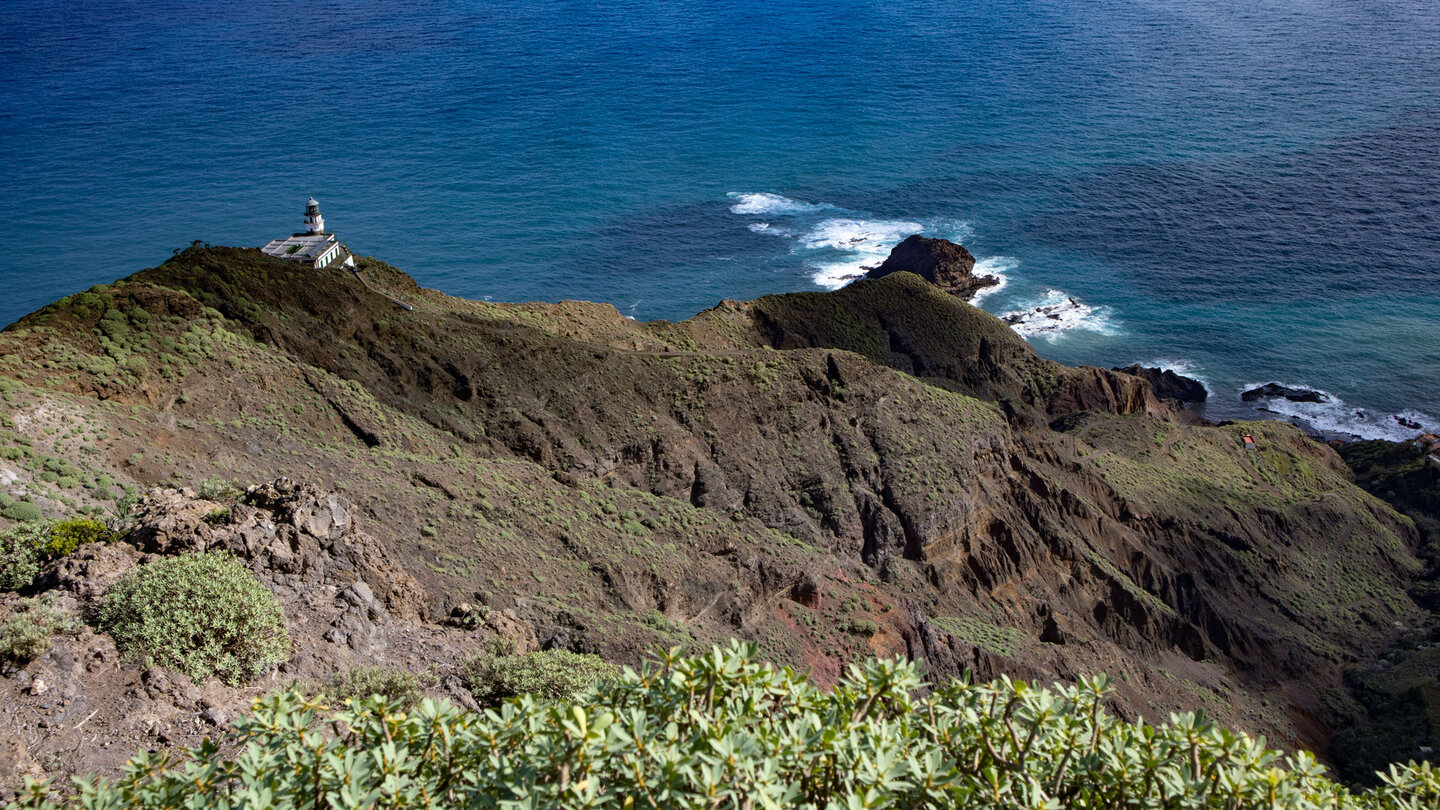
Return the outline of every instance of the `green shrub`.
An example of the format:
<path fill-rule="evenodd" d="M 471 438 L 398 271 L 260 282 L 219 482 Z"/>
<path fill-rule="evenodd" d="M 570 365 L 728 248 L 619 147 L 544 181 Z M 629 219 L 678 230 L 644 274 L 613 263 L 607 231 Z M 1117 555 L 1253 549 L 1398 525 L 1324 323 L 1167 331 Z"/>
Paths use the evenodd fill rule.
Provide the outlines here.
<path fill-rule="evenodd" d="M 467 687 L 481 704 L 494 704 L 504 699 L 521 695 L 530 695 L 547 699 L 569 698 L 600 681 L 615 677 L 619 669 L 594 655 L 573 653 L 562 649 L 521 654 L 507 654 L 496 651 L 479 653 L 463 665 L 463 676 Z"/>
<path fill-rule="evenodd" d="M 218 476 L 211 476 L 198 483 L 196 489 L 198 497 L 202 499 L 220 502 L 230 502 L 237 501 L 243 493 L 240 488 Z"/>
<path fill-rule="evenodd" d="M 0 590 L 19 590 L 29 586 L 45 563 L 72 553 L 83 542 L 112 542 L 117 537 L 104 524 L 92 518 L 76 518 L 51 524 L 40 522 L 22 523 L 0 534 Z"/>
<path fill-rule="evenodd" d="M 376 694 L 403 711 L 413 708 L 423 697 L 423 684 L 420 676 L 413 672 L 394 668 L 357 666 L 331 678 L 325 685 L 325 694 L 343 701 L 363 701 Z"/>
<path fill-rule="evenodd" d="M 43 515 L 38 506 L 28 501 L 16 501 L 3 509 L 3 516 L 13 521 L 22 522 L 38 522 L 44 519 Z"/>
<path fill-rule="evenodd" d="M 10 529 L 0 533 L 0 590 L 20 590 L 29 586 L 37 575 L 44 560 L 41 548 L 49 543 L 49 528 L 42 523 L 22 523 Z"/>
<path fill-rule="evenodd" d="M 55 483 L 62 489 L 77 489 L 80 485 L 80 481 L 77 477 L 61 475 Z"/>
<path fill-rule="evenodd" d="M 136 507 L 139 503 L 141 496 L 134 492 L 127 491 L 116 501 L 116 514 L 123 520 L 130 518 Z"/>
<path fill-rule="evenodd" d="M 33 598 L 20 600 L 14 615 L 0 624 L 0 659 L 23 664 L 48 652 L 53 642 L 54 634 L 73 633 L 77 627 L 73 621 L 53 609 L 51 600 Z"/>
<path fill-rule="evenodd" d="M 180 768 L 164 753 L 139 753 L 119 780 L 80 780 L 76 791 L 52 797 L 47 783 L 29 782 L 22 806 L 37 808 L 141 807 L 162 810 L 184 807 L 485 808 L 835 808 L 984 808 L 998 810 L 1133 808 L 1144 810 L 1423 810 L 1440 803 L 1440 774 L 1428 764 L 1393 767 L 1377 789 L 1356 794 L 1329 780 L 1310 753 L 1286 756 L 1243 734 L 1218 728 L 1199 715 L 1173 715 L 1165 726 L 1117 720 L 1103 708 L 1108 682 L 1102 678 L 1046 690 L 1006 679 L 983 685 L 951 681 L 923 698 L 916 664 L 879 660 L 855 667 L 829 692 L 791 671 L 757 663 L 751 644 L 688 659 L 671 654 L 638 673 L 631 671 L 574 699 L 544 702 L 525 697 L 478 715 L 428 700 L 404 714 L 377 698 L 335 713 L 295 692 L 265 696 L 234 724 L 242 750 L 229 759 L 211 741 L 187 752 Z"/>
<path fill-rule="evenodd" d="M 233 686 L 258 676 L 265 668 L 286 659 L 290 642 L 279 601 L 236 558 L 224 553 L 194 553 L 163 559 L 142 567 L 115 584 L 107 595 L 99 615 L 101 627 L 112 635 L 124 656 L 149 665 L 158 664 L 182 672 L 198 683 L 214 673 Z"/>
<path fill-rule="evenodd" d="M 848 633 L 865 637 L 871 637 L 875 635 L 879 632 L 879 627 L 877 623 L 871 620 L 865 619 L 853 619 L 843 627 Z"/>
<path fill-rule="evenodd" d="M 72 553 L 79 545 L 96 542 L 114 542 L 119 536 L 99 520 L 92 518 L 76 518 L 54 523 L 48 530 L 49 540 L 40 550 L 49 560 Z"/>

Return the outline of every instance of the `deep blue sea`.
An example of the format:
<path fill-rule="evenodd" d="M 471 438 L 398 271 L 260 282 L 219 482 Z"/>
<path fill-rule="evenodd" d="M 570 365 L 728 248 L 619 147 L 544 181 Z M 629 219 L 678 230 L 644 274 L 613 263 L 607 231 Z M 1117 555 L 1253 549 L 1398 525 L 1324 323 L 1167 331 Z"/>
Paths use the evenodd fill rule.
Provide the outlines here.
<path fill-rule="evenodd" d="M 319 198 L 329 225 L 356 252 L 382 257 L 445 293 L 498 300 L 604 299 L 635 318 L 684 318 L 723 299 L 837 286 L 913 231 L 959 239 L 1007 284 L 977 303 L 998 314 L 1052 306 L 1056 315 L 1021 324 L 1040 353 L 1068 363 L 1164 363 L 1200 377 L 1212 388 L 1211 414 L 1237 416 L 1241 388 L 1270 380 L 1324 389 L 1333 399 L 1320 407 L 1271 403 L 1320 427 L 1394 438 L 1412 434 L 1393 415 L 1440 425 L 1440 5 L 1430 0 L 1168 0 L 865 2 L 842 0 L 603 2 L 303 2 L 187 0 L 4 1 L 0 23 L 0 324 L 53 299 L 158 263 L 193 240 L 253 246 L 299 229 L 306 195 Z"/>

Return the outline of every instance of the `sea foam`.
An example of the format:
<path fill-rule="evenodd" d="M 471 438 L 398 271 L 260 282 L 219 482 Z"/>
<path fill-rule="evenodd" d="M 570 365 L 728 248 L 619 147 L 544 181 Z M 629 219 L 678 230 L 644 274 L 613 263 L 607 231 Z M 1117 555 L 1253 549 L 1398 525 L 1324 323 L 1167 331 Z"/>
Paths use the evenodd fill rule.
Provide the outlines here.
<path fill-rule="evenodd" d="M 735 201 L 730 207 L 731 213 L 745 215 L 795 215 L 830 210 L 834 210 L 834 206 L 825 203 L 815 204 L 795 200 L 776 194 L 764 192 L 730 192 L 726 195 Z"/>
<path fill-rule="evenodd" d="M 1380 439 L 1392 441 L 1408 441 L 1420 433 L 1440 431 L 1440 418 L 1409 409 L 1398 414 L 1359 408 L 1348 404 L 1340 397 L 1330 392 L 1306 386 L 1281 383 L 1285 387 L 1314 390 L 1326 397 L 1326 402 L 1294 402 L 1281 397 L 1263 398 L 1256 403 L 1257 408 L 1279 415 L 1317 432 L 1350 435 L 1362 439 Z M 1418 429 L 1401 424 L 1399 418 L 1421 425 Z M 1242 391 L 1259 387 L 1262 382 L 1243 386 Z"/>
<path fill-rule="evenodd" d="M 837 289 L 864 275 L 867 269 L 883 263 L 893 247 L 906 237 L 923 231 L 924 227 L 918 222 L 832 218 L 818 223 L 798 237 L 805 247 L 812 250 L 828 249 L 844 254 L 842 259 L 826 261 L 814 261 L 807 264 L 815 271 L 811 277 L 817 285 L 830 289 Z"/>
<path fill-rule="evenodd" d="M 982 300 L 1004 289 L 1009 281 L 1008 274 L 1019 266 L 1019 260 L 1008 257 L 997 256 L 977 260 L 973 269 L 972 274 L 977 277 L 988 275 L 995 277 L 998 281 L 996 285 L 980 289 L 971 296 L 970 302 L 978 307 Z"/>
<path fill-rule="evenodd" d="M 967 223 L 951 220 L 916 221 L 895 219 L 873 219 L 828 203 L 810 203 L 767 192 L 730 192 L 727 196 L 734 201 L 729 210 L 735 214 L 767 217 L 746 227 L 752 232 L 790 238 L 799 242 L 792 252 L 800 254 L 816 286 L 831 290 L 837 289 L 863 276 L 867 270 L 882 263 L 896 244 L 912 234 L 925 234 L 961 243 L 973 239 L 973 231 Z"/>
<path fill-rule="evenodd" d="M 1108 307 L 1088 305 L 1059 290 L 1049 289 L 1041 299 L 1031 302 L 1023 307 L 1000 313 L 998 317 L 1007 322 L 1016 333 L 1026 337 L 1038 337 L 1053 341 L 1071 331 L 1082 330 L 1106 334 L 1116 334 L 1118 330 L 1111 318 L 1112 313 Z"/>

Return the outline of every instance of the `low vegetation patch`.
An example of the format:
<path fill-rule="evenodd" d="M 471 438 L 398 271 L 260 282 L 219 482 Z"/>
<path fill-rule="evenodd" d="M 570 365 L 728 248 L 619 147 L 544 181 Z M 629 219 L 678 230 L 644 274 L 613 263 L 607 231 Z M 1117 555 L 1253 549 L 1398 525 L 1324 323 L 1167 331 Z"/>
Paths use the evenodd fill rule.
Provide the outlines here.
<path fill-rule="evenodd" d="M 494 705 L 507 698 L 524 695 L 548 699 L 568 699 L 599 682 L 617 676 L 618 668 L 594 655 L 573 653 L 565 650 L 550 650 L 518 654 L 508 654 L 501 651 L 484 652 L 471 658 L 462 669 L 466 685 L 481 705 Z"/>
<path fill-rule="evenodd" d="M 1392 768 L 1378 788 L 1357 794 L 1328 779 L 1310 754 L 1283 755 L 1246 736 L 1216 727 L 1199 715 L 1176 715 L 1164 726 L 1119 721 L 1102 707 L 1109 687 L 1103 678 L 1045 690 L 1007 679 L 988 684 L 950 682 L 923 698 L 914 697 L 923 684 L 914 663 L 881 660 L 855 667 L 832 691 L 822 691 L 793 671 L 756 662 L 754 646 L 735 646 L 690 659 L 670 655 L 638 672 L 629 671 L 570 700 L 542 701 L 526 696 L 480 715 L 428 700 L 409 713 L 378 698 L 334 712 L 298 693 L 273 694 L 257 701 L 252 715 L 234 723 L 244 750 L 227 759 L 212 742 L 190 751 L 179 767 L 164 754 L 139 754 L 119 780 L 79 780 L 76 794 L 58 798 L 47 783 L 33 781 L 14 807 L 340 807 L 523 808 L 993 808 L 1000 810 L 1080 808 L 1230 808 L 1244 810 L 1420 810 L 1440 803 L 1440 776 L 1427 765 Z"/>
<path fill-rule="evenodd" d="M 76 622 L 55 609 L 51 600 L 40 598 L 20 599 L 12 616 L 0 623 L 0 661 L 22 664 L 48 653 L 55 635 L 73 633 L 77 628 Z"/>
<path fill-rule="evenodd" d="M 394 668 L 357 666 L 336 675 L 325 684 L 325 694 L 341 701 L 364 701 L 373 696 L 378 696 L 403 711 L 413 708 L 423 697 L 424 684 L 420 675 L 411 671 Z"/>
<path fill-rule="evenodd" d="M 78 518 L 54 523 L 36 522 L 23 523 L 0 533 L 0 590 L 21 590 L 30 586 L 42 566 L 46 563 L 72 553 L 79 545 L 92 542 L 112 542 L 118 536 L 101 522 L 92 518 Z"/>
<path fill-rule="evenodd" d="M 99 615 L 101 627 L 112 635 L 124 656 L 147 665 L 162 665 L 183 673 L 197 683 L 214 674 L 233 686 L 252 679 L 270 666 L 285 661 L 290 643 L 282 610 L 276 597 L 238 560 L 226 553 L 195 553 L 162 559 L 140 568 L 115 584 L 107 595 Z"/>
<path fill-rule="evenodd" d="M 96 542 L 113 542 L 119 537 L 102 522 L 93 518 L 75 518 L 56 523 L 50 526 L 48 532 L 48 541 L 42 549 L 47 558 L 53 559 L 70 554 L 81 545 Z"/>
<path fill-rule="evenodd" d="M 10 520 L 20 522 L 38 522 L 44 519 L 43 513 L 33 502 L 20 500 L 22 501 L 14 501 L 0 510 L 0 514 Z"/>
<path fill-rule="evenodd" d="M 203 499 L 222 503 L 238 501 L 245 492 L 239 486 L 218 476 L 212 476 L 199 482 L 196 486 L 197 496 Z"/>
<path fill-rule="evenodd" d="M 42 561 L 39 550 L 48 540 L 47 526 L 37 523 L 23 523 L 0 533 L 0 590 L 20 590 L 29 586 L 39 571 Z"/>

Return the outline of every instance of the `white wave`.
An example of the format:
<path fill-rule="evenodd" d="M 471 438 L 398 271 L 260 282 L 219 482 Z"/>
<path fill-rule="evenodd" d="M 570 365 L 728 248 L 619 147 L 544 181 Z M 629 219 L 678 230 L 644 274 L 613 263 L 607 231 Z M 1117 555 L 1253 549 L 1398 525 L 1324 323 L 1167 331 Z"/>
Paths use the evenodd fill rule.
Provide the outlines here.
<path fill-rule="evenodd" d="M 736 201 L 730 208 L 731 213 L 746 215 L 795 215 L 830 210 L 834 210 L 834 206 L 826 203 L 814 204 L 791 199 L 780 195 L 763 192 L 750 193 L 730 192 L 726 196 Z"/>
<path fill-rule="evenodd" d="M 731 192 L 727 196 L 736 201 L 729 208 L 735 214 L 765 216 L 766 220 L 751 222 L 746 227 L 752 232 L 790 238 L 800 242 L 794 252 L 808 251 L 817 254 L 803 259 L 816 285 L 826 289 L 837 289 L 865 275 L 867 270 L 882 263 L 896 244 L 910 235 L 923 233 L 948 239 L 961 244 L 972 239 L 975 233 L 964 221 L 939 219 L 922 222 L 903 220 L 868 219 L 861 216 L 838 216 L 853 213 L 827 203 L 809 203 L 766 192 L 747 193 Z M 784 218 L 790 224 L 775 224 L 774 218 Z"/>
<path fill-rule="evenodd" d="M 1267 397 L 1256 401 L 1257 407 L 1300 423 L 1304 426 L 1323 433 L 1345 434 L 1362 439 L 1382 439 L 1392 441 L 1408 441 L 1420 433 L 1440 431 L 1440 419 L 1412 410 L 1407 410 L 1397 414 L 1368 410 L 1350 405 L 1333 393 L 1300 385 L 1279 383 L 1286 387 L 1316 391 L 1326 398 L 1325 402 L 1293 402 L 1282 397 Z M 1416 429 L 1400 423 L 1397 416 L 1421 427 Z M 1264 383 L 1244 386 L 1241 391 L 1251 390 Z"/>
<path fill-rule="evenodd" d="M 873 221 L 844 218 L 836 218 L 822 221 L 800 237 L 807 247 L 816 248 L 827 247 L 856 252 L 877 252 L 881 250 L 888 256 L 890 248 L 909 235 L 920 233 L 925 227 L 919 223 L 907 221 Z"/>
<path fill-rule="evenodd" d="M 921 232 L 924 226 L 919 223 L 906 221 L 877 221 L 843 218 L 823 220 L 798 237 L 806 248 L 837 250 L 849 255 L 840 260 L 826 262 L 816 261 L 807 263 L 813 270 L 812 279 L 817 285 L 829 289 L 837 289 L 864 275 L 867 270 L 884 262 L 893 247 L 906 237 Z"/>
<path fill-rule="evenodd" d="M 1061 291 L 1050 289 L 1043 298 L 1022 308 L 1001 313 L 997 316 L 1007 322 L 1016 333 L 1026 337 L 1040 337 L 1053 341 L 1074 330 L 1092 331 L 1102 334 L 1114 334 L 1118 331 L 1111 321 L 1111 312 L 1108 307 L 1087 305 Z"/>
<path fill-rule="evenodd" d="M 1019 261 L 1009 257 L 998 256 L 977 260 L 971 274 L 977 277 L 988 275 L 994 276 L 999 283 L 993 286 L 980 289 L 970 298 L 970 303 L 978 306 L 982 300 L 1004 289 L 1008 283 L 1008 273 L 1018 267 Z"/>

